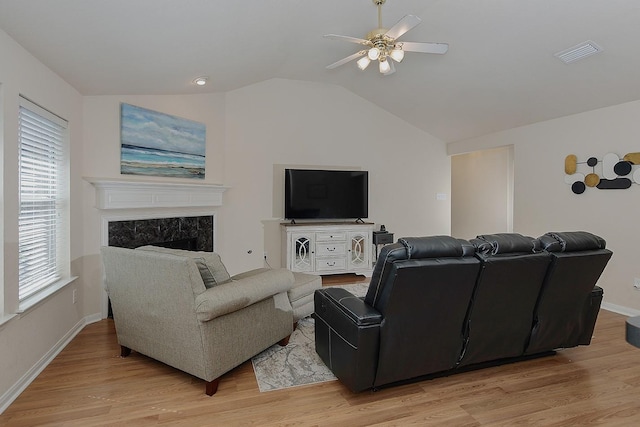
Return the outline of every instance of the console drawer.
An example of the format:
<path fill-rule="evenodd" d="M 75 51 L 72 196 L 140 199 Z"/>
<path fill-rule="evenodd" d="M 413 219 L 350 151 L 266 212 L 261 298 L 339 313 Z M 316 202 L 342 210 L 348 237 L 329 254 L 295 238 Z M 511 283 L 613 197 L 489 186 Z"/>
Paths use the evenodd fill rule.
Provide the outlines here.
<path fill-rule="evenodd" d="M 342 242 L 338 243 L 318 243 L 316 246 L 316 256 L 323 256 L 344 255 L 346 252 L 346 243 Z"/>
<path fill-rule="evenodd" d="M 344 270 L 346 267 L 346 260 L 343 256 L 342 258 L 316 258 L 316 270 L 320 272 L 321 271 Z"/>
<path fill-rule="evenodd" d="M 347 236 L 345 232 L 324 232 L 322 233 L 316 233 L 316 241 L 345 241 L 347 240 Z"/>

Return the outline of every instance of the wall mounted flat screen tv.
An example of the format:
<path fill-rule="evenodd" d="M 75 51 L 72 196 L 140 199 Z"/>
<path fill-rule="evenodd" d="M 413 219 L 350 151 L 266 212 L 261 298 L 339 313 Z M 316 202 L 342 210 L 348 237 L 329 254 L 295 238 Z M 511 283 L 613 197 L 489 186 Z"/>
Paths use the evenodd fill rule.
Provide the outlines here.
<path fill-rule="evenodd" d="M 368 171 L 289 169 L 285 169 L 285 219 L 360 219 L 368 217 Z"/>

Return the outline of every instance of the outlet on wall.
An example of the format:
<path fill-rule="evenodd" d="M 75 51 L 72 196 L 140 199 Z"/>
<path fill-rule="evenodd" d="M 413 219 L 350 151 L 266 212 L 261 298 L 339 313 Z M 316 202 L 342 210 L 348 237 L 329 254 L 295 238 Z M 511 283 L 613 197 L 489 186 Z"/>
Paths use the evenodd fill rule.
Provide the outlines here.
<path fill-rule="evenodd" d="M 640 278 L 636 278 L 638 277 L 634 278 L 634 282 L 633 285 L 636 290 L 640 290 Z"/>
<path fill-rule="evenodd" d="M 77 289 L 74 289 L 72 293 L 72 296 L 73 304 L 76 304 L 77 300 Z"/>
<path fill-rule="evenodd" d="M 263 259 L 266 260 L 267 258 L 267 253 L 265 250 L 263 253 Z"/>

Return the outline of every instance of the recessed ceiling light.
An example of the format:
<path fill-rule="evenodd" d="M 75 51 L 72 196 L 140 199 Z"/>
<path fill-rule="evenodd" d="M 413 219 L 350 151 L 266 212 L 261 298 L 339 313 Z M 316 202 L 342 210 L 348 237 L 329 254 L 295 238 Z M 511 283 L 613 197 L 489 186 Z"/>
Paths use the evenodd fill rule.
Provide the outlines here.
<path fill-rule="evenodd" d="M 209 77 L 204 76 L 203 77 L 199 77 L 193 80 L 193 83 L 197 84 L 195 85 L 203 86 L 207 84 L 208 78 Z"/>
<path fill-rule="evenodd" d="M 587 41 L 557 53 L 553 55 L 561 60 L 565 63 L 571 63 L 589 56 L 602 51 L 602 48 L 592 41 Z"/>

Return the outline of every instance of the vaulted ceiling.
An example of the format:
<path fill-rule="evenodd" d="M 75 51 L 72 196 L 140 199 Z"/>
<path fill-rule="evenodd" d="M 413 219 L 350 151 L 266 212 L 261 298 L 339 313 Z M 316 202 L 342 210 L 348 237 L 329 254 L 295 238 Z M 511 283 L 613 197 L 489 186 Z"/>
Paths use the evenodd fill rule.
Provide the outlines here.
<path fill-rule="evenodd" d="M 35 0 L 0 0 L 0 28 L 84 95 L 167 94 L 189 94 L 207 92 L 225 92 L 274 77 L 339 85 L 448 143 L 540 121 L 640 99 L 640 0 L 388 0 L 382 8 L 383 25 L 388 28 L 408 13 L 419 16 L 423 22 L 400 38 L 405 41 L 448 42 L 450 51 L 445 55 L 408 53 L 392 75 L 382 76 L 374 66 L 360 72 L 354 61 L 330 71 L 324 67 L 357 51 L 360 45 L 322 38 L 324 34 L 334 33 L 362 38 L 377 25 L 377 9 L 370 0 Z M 573 63 L 565 64 L 553 54 L 589 40 L 595 42 L 603 51 Z M 192 79 L 205 75 L 210 77 L 208 86 L 196 87 Z"/>

